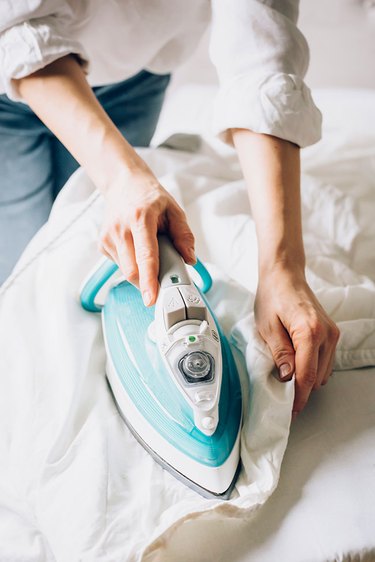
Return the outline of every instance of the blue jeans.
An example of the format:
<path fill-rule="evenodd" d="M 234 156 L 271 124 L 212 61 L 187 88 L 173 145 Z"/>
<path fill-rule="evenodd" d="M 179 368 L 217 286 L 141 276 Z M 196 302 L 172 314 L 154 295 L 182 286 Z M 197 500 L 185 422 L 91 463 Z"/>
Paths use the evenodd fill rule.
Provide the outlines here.
<path fill-rule="evenodd" d="M 6 95 L 0 95 L 0 286 L 8 276 L 27 243 L 48 218 L 52 204 L 59 191 L 78 166 L 76 161 L 59 141 L 39 119 L 26 104 L 11 101 Z M 148 146 L 155 130 L 162 105 L 166 88 L 170 79 L 170 75 L 157 75 L 146 71 L 142 71 L 136 75 L 120 83 L 93 88 L 95 95 L 109 116 L 130 144 L 134 146 Z"/>

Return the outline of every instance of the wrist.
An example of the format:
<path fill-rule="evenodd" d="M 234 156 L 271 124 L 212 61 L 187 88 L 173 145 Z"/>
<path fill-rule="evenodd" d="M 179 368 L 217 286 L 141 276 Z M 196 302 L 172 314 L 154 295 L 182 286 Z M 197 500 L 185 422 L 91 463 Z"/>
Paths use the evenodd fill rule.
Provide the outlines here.
<path fill-rule="evenodd" d="M 132 147 L 128 143 L 121 135 L 121 138 L 113 139 L 107 145 L 101 160 L 100 180 L 96 182 L 99 189 L 104 195 L 120 188 L 126 190 L 127 186 L 131 186 L 141 181 L 145 185 L 149 183 L 157 183 L 157 180 L 148 166 Z"/>
<path fill-rule="evenodd" d="M 140 165 L 134 166 L 129 166 L 126 162 L 121 166 L 120 164 L 117 169 L 112 171 L 107 175 L 105 185 L 101 188 L 99 188 L 105 197 L 111 197 L 115 194 L 123 193 L 123 194 L 128 192 L 129 194 L 142 191 L 143 193 L 154 190 L 156 188 L 160 187 L 159 181 L 149 168 L 145 162 L 141 161 Z"/>
<path fill-rule="evenodd" d="M 286 276 L 301 280 L 305 280 L 305 256 L 303 250 L 298 252 L 285 252 L 272 257 L 268 256 L 261 256 L 258 261 L 259 281 L 270 276 Z"/>

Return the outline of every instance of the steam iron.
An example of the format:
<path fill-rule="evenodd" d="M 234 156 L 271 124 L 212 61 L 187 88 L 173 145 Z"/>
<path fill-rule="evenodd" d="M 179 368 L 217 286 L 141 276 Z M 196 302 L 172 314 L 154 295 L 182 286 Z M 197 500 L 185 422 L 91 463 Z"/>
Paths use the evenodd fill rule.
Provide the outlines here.
<path fill-rule="evenodd" d="M 81 305 L 90 312 L 102 312 L 102 323 L 107 356 L 106 374 L 120 413 L 133 434 L 143 446 L 164 468 L 204 497 L 229 499 L 240 469 L 240 436 L 242 417 L 242 403 L 240 381 L 230 346 L 204 296 L 213 283 L 209 274 L 199 259 L 194 267 L 201 280 L 201 289 L 193 282 L 183 260 L 166 235 L 159 235 L 159 277 L 160 289 L 155 306 L 147 308 L 143 303 L 140 291 L 122 278 L 116 264 L 106 259 L 90 274 L 81 291 Z"/>

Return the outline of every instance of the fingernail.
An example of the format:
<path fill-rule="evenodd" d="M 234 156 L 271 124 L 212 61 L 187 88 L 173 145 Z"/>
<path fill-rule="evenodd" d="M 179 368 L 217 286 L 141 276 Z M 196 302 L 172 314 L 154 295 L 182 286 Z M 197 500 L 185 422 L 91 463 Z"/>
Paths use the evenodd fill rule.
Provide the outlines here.
<path fill-rule="evenodd" d="M 146 307 L 147 306 L 151 303 L 151 295 L 149 291 L 148 290 L 144 290 L 142 294 L 143 298 L 143 301 Z"/>
<path fill-rule="evenodd" d="M 281 380 L 285 380 L 287 378 L 291 375 L 292 369 L 290 365 L 285 363 L 281 365 L 279 369 L 279 375 Z"/>

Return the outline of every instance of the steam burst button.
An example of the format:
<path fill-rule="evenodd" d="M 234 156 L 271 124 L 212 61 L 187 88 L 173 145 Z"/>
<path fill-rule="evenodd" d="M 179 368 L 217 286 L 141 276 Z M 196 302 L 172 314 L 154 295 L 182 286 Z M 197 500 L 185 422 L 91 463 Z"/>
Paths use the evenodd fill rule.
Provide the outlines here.
<path fill-rule="evenodd" d="M 177 287 L 175 287 L 166 289 L 163 298 L 163 312 L 165 324 L 167 330 L 177 323 L 186 319 L 186 311 L 184 301 Z"/>
<path fill-rule="evenodd" d="M 194 319 L 202 321 L 207 320 L 206 316 L 207 310 L 197 289 L 192 286 L 187 287 L 187 286 L 182 285 L 178 287 L 185 303 L 187 314 L 187 319 Z"/>

